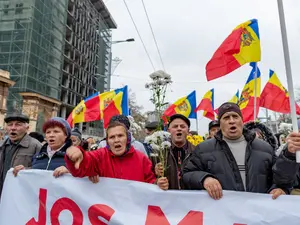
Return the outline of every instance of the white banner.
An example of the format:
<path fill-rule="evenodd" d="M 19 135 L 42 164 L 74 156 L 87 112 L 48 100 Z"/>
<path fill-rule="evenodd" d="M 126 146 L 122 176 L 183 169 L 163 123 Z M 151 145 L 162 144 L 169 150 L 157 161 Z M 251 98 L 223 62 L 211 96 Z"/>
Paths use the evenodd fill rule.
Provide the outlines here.
<path fill-rule="evenodd" d="M 68 175 L 55 179 L 50 171 L 28 170 L 20 172 L 16 178 L 9 172 L 6 178 L 0 206 L 0 225 L 43 225 L 47 224 L 58 225 L 80 225 L 84 224 L 101 225 L 107 224 L 112 225 L 198 225 L 256 225 L 260 224 L 285 225 L 300 225 L 300 211 L 299 196 L 281 196 L 276 200 L 272 200 L 270 195 L 225 191 L 222 200 L 213 200 L 203 191 L 162 191 L 157 186 L 144 183 L 113 179 L 101 178 L 99 184 L 93 184 L 87 179 L 74 178 Z"/>

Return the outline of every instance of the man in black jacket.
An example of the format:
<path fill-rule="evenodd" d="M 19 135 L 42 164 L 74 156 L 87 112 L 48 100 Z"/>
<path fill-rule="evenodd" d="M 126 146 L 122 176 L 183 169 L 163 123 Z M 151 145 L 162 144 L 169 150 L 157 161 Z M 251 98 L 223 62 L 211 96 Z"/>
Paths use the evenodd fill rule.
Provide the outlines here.
<path fill-rule="evenodd" d="M 221 130 L 213 138 L 198 145 L 191 157 L 190 161 L 185 167 L 183 173 L 183 180 L 184 184 L 187 189 L 205 189 L 212 198 L 219 199 L 222 197 L 222 190 L 226 190 L 243 191 L 261 193 L 271 193 L 274 200 L 280 195 L 288 193 L 295 178 L 295 174 L 299 167 L 295 160 L 295 146 L 300 146 L 300 139 L 294 138 L 292 143 L 276 160 L 273 148 L 267 143 L 257 138 L 255 133 L 251 132 L 243 127 L 242 114 L 237 104 L 231 103 L 224 103 L 219 109 L 218 116 Z"/>

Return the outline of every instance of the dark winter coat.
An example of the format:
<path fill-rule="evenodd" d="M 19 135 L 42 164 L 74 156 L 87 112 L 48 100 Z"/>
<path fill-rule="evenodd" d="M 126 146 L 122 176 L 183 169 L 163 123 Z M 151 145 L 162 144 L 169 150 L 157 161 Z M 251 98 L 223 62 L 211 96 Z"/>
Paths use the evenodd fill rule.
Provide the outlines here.
<path fill-rule="evenodd" d="M 40 152 L 33 157 L 32 165 L 32 169 L 51 170 L 53 170 L 52 171 L 61 166 L 66 166 L 64 158 L 66 153 L 67 148 L 71 146 L 73 144 L 72 143 L 71 139 L 68 139 L 63 147 L 58 151 L 50 158 L 49 158 L 47 150 L 48 143 L 44 144 Z"/>
<path fill-rule="evenodd" d="M 168 153 L 167 165 L 166 174 L 167 179 L 168 177 L 169 185 L 169 189 L 184 189 L 184 186 L 181 178 L 179 181 L 178 172 L 178 168 L 177 161 L 174 156 L 173 151 L 173 150 L 175 146 L 172 145 L 170 150 Z M 187 141 L 183 148 L 185 152 L 185 158 L 182 162 L 181 167 L 182 168 L 184 168 L 186 164 L 187 164 L 191 154 L 194 151 L 195 147 L 194 145 Z M 181 168 L 181 173 L 182 173 L 182 169 Z"/>
<path fill-rule="evenodd" d="M 277 138 L 270 128 L 268 127 L 264 124 L 260 122 L 254 122 L 252 121 L 247 123 L 243 126 L 248 129 L 255 132 L 255 129 L 257 129 L 261 131 L 263 138 L 263 140 L 267 142 L 271 145 L 274 150 L 274 151 L 278 149 L 278 143 Z"/>
<path fill-rule="evenodd" d="M 178 166 L 177 161 L 173 153 L 175 146 L 172 144 L 171 148 L 168 150 L 167 155 L 167 164 L 165 174 L 166 178 L 167 177 L 169 184 L 169 189 L 173 189 L 177 190 L 180 189 L 184 189 L 183 185 L 182 180 L 183 179 L 179 180 L 178 173 Z M 182 170 L 187 163 L 190 156 L 192 152 L 195 148 L 195 146 L 191 144 L 191 143 L 187 141 L 185 145 L 182 147 L 185 153 L 185 159 L 182 160 L 181 169 Z M 150 154 L 150 158 L 152 162 L 153 166 L 153 171 L 156 163 L 159 163 L 159 160 L 156 153 L 155 152 L 151 152 Z"/>
<path fill-rule="evenodd" d="M 268 193 L 272 188 L 279 187 L 283 189 L 288 193 L 295 179 L 295 175 L 299 167 L 295 161 L 295 156 L 286 151 L 282 154 L 276 160 L 273 149 L 268 143 L 257 138 L 255 138 L 255 134 L 246 129 L 244 129 L 243 133 L 248 144 L 247 145 L 245 157 L 246 177 L 246 192 Z M 203 184 L 205 178 L 210 177 L 216 178 L 220 183 L 223 189 L 224 190 L 245 191 L 241 176 L 235 159 L 227 143 L 223 140 L 221 131 L 219 131 L 215 137 L 198 145 L 192 155 L 187 165 L 183 171 L 183 181 L 186 188 L 193 189 L 204 189 Z"/>

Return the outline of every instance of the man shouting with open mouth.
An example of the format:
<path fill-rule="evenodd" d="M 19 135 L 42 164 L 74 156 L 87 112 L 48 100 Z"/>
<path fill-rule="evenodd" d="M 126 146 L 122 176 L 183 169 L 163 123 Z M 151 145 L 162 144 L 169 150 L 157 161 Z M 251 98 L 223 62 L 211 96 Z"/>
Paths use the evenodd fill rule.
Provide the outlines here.
<path fill-rule="evenodd" d="M 29 119 L 26 115 L 15 113 L 16 114 L 7 115 L 4 120 L 6 124 L 6 129 L 8 136 L 8 138 L 0 143 L 0 197 L 2 190 L 3 185 L 6 175 L 7 171 L 11 168 L 22 164 L 25 168 L 30 168 L 32 165 L 32 156 L 39 152 L 41 148 L 41 143 L 37 140 L 31 137 L 27 134 L 29 127 Z"/>

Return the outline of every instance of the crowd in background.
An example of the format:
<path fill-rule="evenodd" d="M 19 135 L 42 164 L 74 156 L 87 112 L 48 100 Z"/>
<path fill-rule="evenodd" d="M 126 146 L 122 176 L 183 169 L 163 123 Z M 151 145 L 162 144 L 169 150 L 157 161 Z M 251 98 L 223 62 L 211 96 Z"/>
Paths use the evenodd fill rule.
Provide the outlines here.
<path fill-rule="evenodd" d="M 199 134 L 190 130 L 190 120 L 181 114 L 176 114 L 170 117 L 165 127 L 159 122 L 148 123 L 145 127 L 146 134 L 150 136 L 157 131 L 164 129 L 169 135 L 165 160 L 161 159 L 151 144 L 144 143 L 135 139 L 130 131 L 130 122 L 126 116 L 118 115 L 112 118 L 106 132 L 106 137 L 98 142 L 92 138 L 83 139 L 80 130 L 76 128 L 72 129 L 64 118 L 54 117 L 43 123 L 43 134 L 35 132 L 28 133 L 29 127 L 29 118 L 22 114 L 12 114 L 5 117 L 5 130 L 1 131 L 0 156 L 0 194 L 3 187 L 8 170 L 13 168 L 13 173 L 16 177 L 20 171 L 29 169 L 50 170 L 56 178 L 68 173 L 76 177 L 88 177 L 91 182 L 98 183 L 100 177 L 105 177 L 123 179 L 144 182 L 156 185 L 163 190 L 173 189 L 178 190 L 206 190 L 213 199 L 221 199 L 224 190 L 242 191 L 271 194 L 274 199 L 283 194 L 298 194 L 300 186 L 299 165 L 296 161 L 295 153 L 300 149 L 300 134 L 296 132 L 290 133 L 284 141 L 280 133 L 276 135 L 266 126 L 259 122 L 243 123 L 243 116 L 238 106 L 233 103 L 224 103 L 218 110 L 218 120 L 210 122 L 208 128 L 208 137 L 194 141 L 190 138 Z"/>

